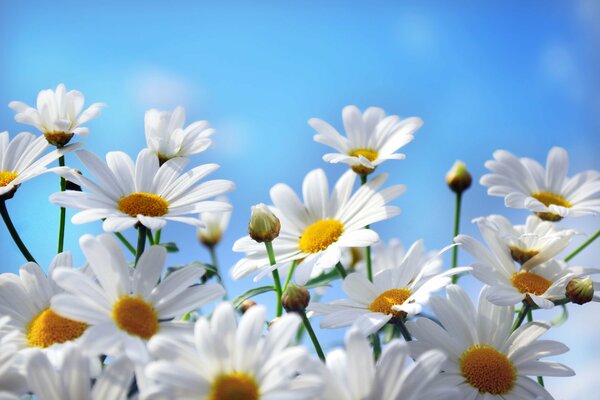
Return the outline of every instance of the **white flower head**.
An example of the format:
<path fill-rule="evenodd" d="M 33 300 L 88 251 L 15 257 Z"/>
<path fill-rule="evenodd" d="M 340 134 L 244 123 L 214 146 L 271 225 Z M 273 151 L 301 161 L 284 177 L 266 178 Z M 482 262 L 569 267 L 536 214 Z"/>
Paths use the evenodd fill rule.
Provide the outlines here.
<path fill-rule="evenodd" d="M 529 209 L 536 213 L 540 218 L 551 221 L 557 221 L 563 218 L 598 214 L 600 210 L 600 173 L 592 170 L 577 174 L 572 177 L 567 177 L 568 169 L 568 156 L 566 151 L 559 147 L 553 147 L 548 154 L 545 168 L 536 161 L 528 158 L 518 158 L 509 152 L 502 150 L 494 151 L 494 160 L 486 161 L 485 166 L 493 173 L 484 175 L 479 182 L 483 185 L 487 186 L 489 195 L 504 197 L 506 207 Z"/>
<path fill-rule="evenodd" d="M 73 216 L 72 222 L 76 224 L 85 223 L 102 219 L 104 231 L 120 231 L 133 227 L 138 222 L 151 230 L 162 229 L 168 221 L 183 222 L 197 227 L 201 225 L 200 220 L 187 215 L 208 211 L 217 212 L 231 210 L 231 205 L 223 202 L 207 200 L 233 189 L 235 185 L 229 180 L 213 180 L 197 185 L 197 182 L 219 167 L 215 164 L 202 165 L 184 173 L 183 170 L 190 160 L 183 158 L 174 158 L 160 165 L 157 157 L 151 150 L 145 149 L 139 153 L 135 164 L 129 156 L 122 152 L 109 152 L 106 156 L 106 164 L 94 154 L 84 150 L 78 151 L 77 155 L 93 176 L 97 179 L 97 183 L 84 176 L 69 169 L 60 169 L 61 175 L 80 186 L 88 192 L 68 191 L 52 194 L 49 201 L 62 207 L 83 210 Z"/>
<path fill-rule="evenodd" d="M 184 127 L 185 119 L 185 111 L 183 107 L 179 106 L 172 112 L 153 109 L 148 110 L 145 114 L 145 131 L 147 144 L 148 148 L 157 154 L 162 164 L 162 162 L 175 157 L 185 157 L 202 152 L 208 148 L 212 142 L 210 137 L 215 131 L 209 125 L 208 121 L 203 120 L 194 122 L 186 127 Z"/>
<path fill-rule="evenodd" d="M 365 247 L 375 244 L 379 239 L 377 233 L 364 227 L 370 224 L 390 218 L 399 214 L 399 208 L 387 204 L 405 191 L 403 184 L 379 190 L 387 178 L 386 174 L 379 175 L 352 194 L 356 176 L 352 171 L 347 171 L 338 181 L 330 194 L 328 180 L 323 170 L 317 169 L 307 174 L 303 183 L 303 203 L 290 187 L 284 184 L 277 184 L 269 191 L 274 205 L 272 212 L 281 220 L 281 228 L 279 236 L 272 242 L 277 262 L 276 266 L 270 266 L 264 245 L 257 243 L 248 236 L 240 239 L 234 245 L 233 250 L 247 253 L 247 257 L 239 261 L 230 272 L 235 280 L 260 270 L 257 280 L 293 260 L 301 260 L 296 270 L 296 281 L 302 285 L 311 277 L 315 277 L 331 269 L 340 261 L 342 248 Z"/>
<path fill-rule="evenodd" d="M 370 107 L 365 110 L 364 114 L 354 105 L 344 107 L 342 114 L 344 127 L 347 136 L 343 136 L 328 123 L 320 119 L 312 118 L 308 121 L 309 125 L 319 133 L 313 137 L 315 141 L 334 148 L 339 153 L 329 153 L 323 156 L 323 160 L 332 163 L 337 163 L 341 162 L 349 165 L 357 174 L 366 175 L 374 171 L 376 167 L 386 160 L 393 159 L 401 160 L 405 158 L 404 154 L 395 152 L 413 140 L 413 133 L 422 126 L 423 122 L 419 117 L 413 117 L 402 119 L 395 115 L 387 116 L 382 108 Z"/>
<path fill-rule="evenodd" d="M 550 328 L 549 324 L 537 321 L 527 323 L 511 333 L 514 311 L 512 306 L 497 306 L 487 301 L 486 288 L 481 292 L 477 311 L 464 289 L 450 284 L 447 288 L 447 297 L 435 296 L 430 299 L 430 306 L 440 322 L 441 326 L 429 319 L 423 318 L 408 322 L 406 327 L 418 341 L 411 342 L 411 351 L 416 357 L 432 349 L 439 349 L 448 357 L 433 384 L 441 389 L 453 389 L 459 391 L 455 398 L 479 400 L 496 399 L 533 399 L 539 396 L 543 399 L 553 399 L 549 392 L 528 376 L 571 376 L 575 373 L 569 368 L 559 363 L 550 361 L 540 361 L 541 358 L 565 353 L 569 350 L 563 343 L 549 340 L 536 340 Z"/>
<path fill-rule="evenodd" d="M 20 334 L 10 323 L 10 317 L 5 315 L 0 318 L 0 399 L 7 400 L 19 400 L 19 396 L 27 393 L 27 387 L 24 375 L 20 370 L 18 363 L 18 354 L 19 348 L 13 339 Z"/>
<path fill-rule="evenodd" d="M 68 91 L 62 83 L 57 86 L 56 91 L 50 89 L 39 91 L 36 108 L 31 107 L 22 102 L 16 101 L 9 102 L 9 107 L 16 111 L 15 121 L 33 126 L 43 133 L 50 144 L 62 147 L 75 135 L 86 136 L 90 129 L 80 126 L 101 114 L 102 103 L 95 103 L 82 112 L 85 98 L 81 92 L 74 90 Z"/>
<path fill-rule="evenodd" d="M 200 214 L 199 218 L 202 225 L 197 230 L 197 236 L 200 242 L 209 247 L 212 247 L 218 244 L 221 240 L 224 233 L 228 227 L 232 212 L 231 210 L 225 210 L 227 211 L 213 212 L 208 211 Z M 226 197 L 221 196 L 216 198 L 217 201 L 228 204 L 231 204 Z"/>

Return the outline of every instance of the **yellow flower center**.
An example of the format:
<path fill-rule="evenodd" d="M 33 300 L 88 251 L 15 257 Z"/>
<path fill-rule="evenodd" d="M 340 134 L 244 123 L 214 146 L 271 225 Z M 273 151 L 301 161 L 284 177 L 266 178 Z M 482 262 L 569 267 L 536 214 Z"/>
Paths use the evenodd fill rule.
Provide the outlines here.
<path fill-rule="evenodd" d="M 349 152 L 349 155 L 353 157 L 357 157 L 360 155 L 364 157 L 371 162 L 377 159 L 378 154 L 379 153 L 375 150 L 364 148 L 362 149 L 356 149 Z M 352 167 L 353 171 L 360 175 L 367 175 L 374 171 L 374 168 L 369 168 L 362 165 L 356 165 Z"/>
<path fill-rule="evenodd" d="M 0 171 L 0 187 L 2 187 L 6 186 L 15 179 L 17 178 L 18 174 L 14 172 L 6 171 Z"/>
<path fill-rule="evenodd" d="M 136 192 L 120 198 L 117 205 L 117 209 L 122 212 L 135 218 L 139 214 L 150 217 L 157 217 L 165 215 L 168 211 L 169 203 L 164 199 L 158 195 L 144 192 Z"/>
<path fill-rule="evenodd" d="M 326 249 L 333 243 L 337 241 L 342 234 L 345 226 L 339 221 L 334 219 L 328 219 L 326 220 L 319 220 L 307 227 L 299 239 L 299 249 L 305 253 L 317 253 Z"/>
<path fill-rule="evenodd" d="M 144 339 L 150 339 L 159 330 L 158 316 L 152 305 L 139 296 L 122 296 L 113 306 L 112 317 L 118 327 L 123 330 L 132 335 L 138 336 Z"/>
<path fill-rule="evenodd" d="M 561 206 L 567 208 L 571 208 L 572 204 L 566 199 L 563 196 L 552 193 L 546 192 L 539 192 L 531 195 L 534 198 L 542 203 L 546 206 L 554 205 Z M 563 218 L 559 215 L 554 213 L 548 212 L 540 212 L 535 214 L 540 218 L 544 220 L 555 222 L 560 220 Z"/>
<path fill-rule="evenodd" d="M 514 261 L 516 261 L 520 264 L 522 265 L 523 264 L 538 254 L 539 254 L 539 250 L 526 250 L 516 247 L 510 247 L 511 255 Z"/>
<path fill-rule="evenodd" d="M 502 395 L 508 393 L 513 387 L 517 377 L 516 369 L 506 355 L 499 352 L 494 348 L 488 345 L 474 345 L 466 350 L 460 357 L 460 361 L 461 373 L 469 384 L 479 390 L 480 393 L 489 393 L 493 395 Z"/>
<path fill-rule="evenodd" d="M 54 312 L 51 308 L 46 308 L 31 320 L 27 326 L 27 333 L 26 335 L 29 346 L 36 347 L 46 348 L 58 343 L 62 343 L 76 339 L 82 335 L 87 328 L 87 324 L 71 320 L 63 317 Z"/>
<path fill-rule="evenodd" d="M 513 286 L 518 289 L 520 293 L 531 293 L 537 296 L 542 295 L 551 286 L 552 282 L 549 280 L 537 274 L 529 272 L 518 272 L 513 275 L 511 279 Z"/>
<path fill-rule="evenodd" d="M 212 384 L 209 399 L 212 400 L 258 400 L 260 396 L 259 392 L 259 388 L 254 378 L 244 373 L 238 372 L 234 372 L 232 373 L 219 375 Z"/>
<path fill-rule="evenodd" d="M 404 318 L 405 312 L 393 310 L 392 306 L 397 305 L 401 305 L 410 297 L 411 291 L 405 287 L 398 289 L 392 289 L 385 291 L 378 296 L 368 307 L 370 311 L 381 313 L 388 315 L 392 314 L 394 318 Z"/>

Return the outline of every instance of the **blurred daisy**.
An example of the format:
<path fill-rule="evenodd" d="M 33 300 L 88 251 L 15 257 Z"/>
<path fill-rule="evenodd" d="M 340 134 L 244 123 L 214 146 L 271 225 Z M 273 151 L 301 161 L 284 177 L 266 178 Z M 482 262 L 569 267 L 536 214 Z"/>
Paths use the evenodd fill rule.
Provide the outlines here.
<path fill-rule="evenodd" d="M 95 237 L 84 235 L 80 240 L 81 248 L 98 282 L 79 271 L 58 267 L 53 274 L 56 283 L 69 293 L 56 295 L 52 299 L 52 308 L 65 317 L 85 323 L 89 326 L 81 339 L 81 344 L 92 353 L 119 356 L 124 352 L 131 359 L 142 364 L 149 360 L 145 343 L 158 332 L 178 336 L 192 328 L 188 323 L 172 321 L 176 318 L 224 295 L 223 286 L 211 284 L 194 285 L 205 272 L 202 268 L 191 265 L 177 270 L 159 282 L 166 259 L 166 250 L 163 246 L 153 245 L 143 253 L 134 270 L 130 267 L 117 240 L 108 233 Z"/>
<path fill-rule="evenodd" d="M 391 239 L 386 246 L 385 242 L 379 242 L 372 247 L 372 266 L 374 274 L 383 270 L 396 268 L 402 263 L 406 256 L 406 250 L 398 239 Z M 416 267 L 419 271 L 424 269 L 423 278 L 440 273 L 443 265 L 440 252 L 436 251 L 426 251 L 422 241 L 418 241 L 418 245 L 414 247 L 417 242 L 411 246 L 412 251 L 416 251 L 419 253 L 414 256 L 417 261 L 418 266 Z M 363 261 L 358 264 L 357 269 L 366 273 L 366 263 Z"/>
<path fill-rule="evenodd" d="M 477 312 L 464 289 L 452 284 L 447 289 L 447 298 L 436 296 L 431 299 L 430 306 L 439 320 L 442 326 L 426 318 L 421 318 L 407 323 L 407 328 L 418 341 L 411 343 L 411 352 L 417 357 L 433 348 L 441 350 L 449 358 L 442 366 L 440 375 L 434 381 L 434 385 L 443 388 L 458 390 L 456 398 L 477 400 L 492 399 L 533 399 L 539 396 L 544 399 L 552 399 L 551 395 L 540 385 L 527 376 L 572 376 L 575 372 L 560 363 L 539 360 L 545 357 L 562 354 L 568 351 L 567 347 L 559 342 L 537 339 L 550 328 L 549 324 L 536 321 L 525 324 L 511 334 L 514 312 L 513 306 L 499 307 L 486 301 L 485 288 L 480 297 Z"/>
<path fill-rule="evenodd" d="M 201 179 L 219 167 L 215 164 L 208 164 L 196 167 L 182 174 L 183 168 L 190 162 L 184 158 L 171 159 L 160 166 L 157 156 L 147 148 L 139 153 L 135 165 L 130 157 L 122 152 L 108 152 L 105 163 L 93 153 L 83 150 L 76 154 L 99 183 L 94 182 L 73 170 L 66 168 L 59 170 L 61 175 L 89 192 L 69 191 L 51 194 L 50 201 L 61 207 L 83 210 L 73 216 L 72 222 L 76 224 L 85 223 L 102 219 L 104 231 L 120 231 L 133 227 L 137 222 L 152 230 L 163 228 L 168 220 L 199 226 L 200 220 L 186 215 L 208 211 L 220 212 L 228 210 L 232 207 L 227 203 L 206 200 L 233 189 L 235 184 L 226 180 L 213 180 L 194 186 Z"/>
<path fill-rule="evenodd" d="M 342 289 L 350 299 L 338 300 L 328 304 L 311 303 L 307 309 L 314 311 L 316 316 L 323 315 L 320 325 L 323 328 L 338 328 L 354 324 L 366 335 L 377 332 L 387 323 L 396 320 L 403 320 L 420 312 L 432 293 L 441 289 L 450 284 L 452 275 L 470 271 L 470 267 L 454 268 L 439 275 L 424 277 L 425 272 L 420 262 L 423 251 L 422 241 L 417 241 L 411 246 L 406 255 L 396 267 L 380 271 L 374 275 L 372 283 L 363 273 L 351 273 L 342 281 Z"/>
<path fill-rule="evenodd" d="M 441 352 L 434 350 L 424 353 L 410 366 L 406 365 L 409 357 L 407 345 L 399 341 L 395 340 L 388 345 L 377 363 L 374 362 L 372 350 L 367 339 L 359 330 L 351 329 L 345 334 L 345 350 L 341 349 L 334 350 L 327 355 L 326 390 L 323 399 L 349 400 L 367 400 L 400 399 L 407 400 L 454 399 L 452 391 L 430 390 L 432 382 L 437 376 L 445 357 Z"/>
<path fill-rule="evenodd" d="M 90 368 L 90 361 L 77 346 L 69 346 L 65 353 L 64 360 L 57 370 L 43 352 L 35 351 L 30 355 L 27 366 L 27 378 L 31 392 L 40 400 L 103 400 L 107 399 L 116 400 L 126 400 L 133 377 L 133 365 L 125 356 L 112 360 L 99 377 L 95 377 Z M 92 377 L 95 380 L 92 387 Z"/>
<path fill-rule="evenodd" d="M 233 251 L 247 252 L 247 257 L 238 262 L 231 271 L 235 280 L 261 269 L 258 279 L 291 260 L 302 260 L 296 271 L 296 280 L 301 284 L 305 283 L 309 277 L 315 277 L 332 268 L 340 261 L 342 248 L 371 246 L 379 240 L 377 233 L 364 227 L 370 224 L 387 219 L 399 214 L 399 208 L 387 204 L 405 191 L 405 186 L 398 185 L 379 190 L 387 178 L 386 174 L 379 175 L 352 194 L 356 175 L 349 170 L 338 181 L 330 195 L 327 178 L 322 169 L 316 169 L 307 174 L 303 183 L 303 192 L 304 202 L 303 204 L 290 187 L 284 184 L 277 184 L 269 191 L 274 205 L 273 211 L 281 221 L 280 235 L 273 241 L 273 245 L 278 264 L 270 267 L 264 245 L 257 243 L 248 236 L 240 239 L 234 244 Z"/>
<path fill-rule="evenodd" d="M 238 325 L 233 307 L 228 303 L 221 303 L 215 310 L 210 320 L 203 317 L 196 322 L 194 340 L 190 343 L 159 335 L 150 341 L 149 346 L 155 359 L 146 369 L 147 377 L 156 382 L 155 387 L 141 394 L 141 399 L 243 399 L 247 400 L 312 399 L 317 397 L 323 386 L 321 378 L 316 374 L 300 373 L 310 361 L 306 348 L 299 346 L 290 346 L 300 325 L 299 316 L 288 314 L 278 319 L 266 335 L 262 333 L 265 327 L 266 309 L 262 306 L 253 306 L 244 313 Z"/>
<path fill-rule="evenodd" d="M 314 136 L 314 140 L 335 149 L 340 153 L 329 153 L 323 156 L 323 160 L 332 163 L 337 163 L 341 162 L 347 164 L 359 175 L 367 175 L 374 171 L 376 167 L 386 160 L 391 159 L 401 160 L 405 158 L 404 154 L 394 153 L 413 139 L 413 133 L 422 126 L 423 122 L 420 118 L 412 117 L 403 120 L 395 115 L 386 116 L 383 109 L 375 107 L 367 108 L 363 114 L 356 106 L 351 105 L 344 108 L 342 112 L 343 122 L 347 137 L 339 134 L 337 130 L 325 121 L 312 117 L 307 123 L 319 133 Z"/>
<path fill-rule="evenodd" d="M 33 126 L 43 133 L 49 144 L 61 147 L 68 143 L 75 134 L 86 137 L 90 129 L 80 126 L 100 115 L 102 103 L 95 103 L 82 112 L 84 101 L 84 97 L 82 93 L 76 90 L 66 91 L 65 85 L 61 83 L 57 87 L 55 92 L 51 89 L 39 91 L 36 108 L 31 107 L 22 102 L 16 101 L 9 102 L 9 107 L 16 111 L 15 120 L 21 123 Z"/>
<path fill-rule="evenodd" d="M 598 214 L 600 210 L 600 173 L 592 170 L 580 173 L 570 178 L 567 177 L 568 167 L 568 156 L 565 150 L 555 146 L 549 152 L 545 170 L 537 161 L 527 158 L 518 158 L 507 151 L 499 150 L 494 153 L 494 160 L 486 161 L 485 166 L 493 173 L 484 175 L 479 182 L 483 185 L 487 186 L 489 195 L 505 197 L 505 206 L 515 208 L 526 208 L 536 213 L 540 218 L 550 221 L 558 221 L 565 217 L 572 217 Z"/>
<path fill-rule="evenodd" d="M 145 131 L 147 144 L 148 148 L 157 154 L 161 163 L 175 157 L 185 157 L 202 152 L 208 148 L 212 143 L 209 137 L 214 133 L 214 129 L 210 128 L 208 121 L 203 120 L 195 122 L 184 128 L 185 118 L 185 111 L 183 107 L 178 107 L 172 112 L 153 109 L 148 110 L 145 114 Z"/>
<path fill-rule="evenodd" d="M 198 228 L 197 233 L 198 238 L 201 243 L 210 248 L 216 246 L 221 240 L 223 234 L 228 227 L 231 216 L 231 210 L 216 212 L 204 212 L 199 215 L 202 226 Z M 220 196 L 215 200 L 228 204 L 230 204 L 226 197 Z"/>
<path fill-rule="evenodd" d="M 13 339 L 19 333 L 10 324 L 10 319 L 7 315 L 0 317 L 0 399 L 5 400 L 18 400 L 20 396 L 26 394 L 27 390 L 27 386 L 23 374 L 20 373 L 17 366 L 17 355 L 19 349 Z"/>

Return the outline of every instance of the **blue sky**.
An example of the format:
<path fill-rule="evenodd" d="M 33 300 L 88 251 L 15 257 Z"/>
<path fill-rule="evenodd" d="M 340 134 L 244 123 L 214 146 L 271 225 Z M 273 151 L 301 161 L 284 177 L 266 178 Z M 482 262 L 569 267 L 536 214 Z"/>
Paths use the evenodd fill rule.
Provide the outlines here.
<path fill-rule="evenodd" d="M 102 116 L 89 124 L 92 134 L 85 140 L 86 148 L 100 155 L 120 149 L 133 156 L 144 146 L 143 115 L 147 108 L 171 109 L 180 104 L 187 108 L 188 120 L 208 119 L 217 130 L 214 148 L 193 158 L 194 163 L 216 162 L 222 166 L 212 177 L 232 179 L 238 187 L 230 196 L 234 206 L 233 222 L 218 252 L 225 269 L 240 257 L 229 250 L 234 240 L 244 234 L 251 204 L 269 202 L 268 191 L 274 183 L 284 182 L 299 190 L 304 175 L 313 168 L 324 168 L 333 183 L 343 172 L 345 167 L 327 165 L 320 160 L 327 148 L 311 140 L 314 133 L 305 121 L 312 117 L 322 118 L 341 128 L 341 108 L 348 104 L 383 107 L 388 113 L 424 118 L 425 124 L 405 150 L 407 160 L 387 163 L 379 169 L 390 174 L 389 183 L 405 183 L 409 190 L 395 203 L 403 209 L 403 215 L 375 226 L 383 238 L 399 237 L 405 244 L 424 237 L 428 248 L 441 248 L 450 242 L 453 198 L 444 184 L 444 174 L 456 158 L 465 161 L 476 180 L 486 171 L 482 164 L 499 148 L 543 161 L 551 146 L 565 146 L 571 157 L 571 174 L 584 169 L 600 169 L 597 153 L 600 122 L 599 40 L 600 10 L 592 0 L 568 2 L 548 1 L 544 5 L 514 1 L 467 2 L 327 2 L 233 2 L 214 4 L 200 1 L 112 2 L 1 2 L 0 11 L 0 105 L 16 99 L 33 104 L 38 91 L 62 82 L 85 93 L 87 103 L 99 101 L 107 104 Z M 45 200 L 58 186 L 55 176 L 44 176 L 23 187 L 8 205 L 16 225 L 44 267 L 53 256 L 58 211 Z M 565 338 L 573 351 L 562 359 L 574 367 L 590 365 L 600 349 L 576 322 L 600 307 L 575 308 L 571 324 L 558 328 L 554 337 Z M 500 212 L 520 224 L 527 213 L 503 208 L 502 199 L 487 197 L 483 188 L 477 184 L 465 196 L 463 231 L 475 235 L 470 218 Z M 173 265 L 193 259 L 207 260 L 207 253 L 197 245 L 192 228 L 171 225 L 162 237 L 179 241 L 182 252 L 169 258 Z M 0 246 L 3 256 L 2 271 L 16 271 L 23 261 L 4 229 L 0 229 Z M 67 245 L 83 263 L 77 244 L 79 235 L 100 232 L 99 223 L 67 227 Z M 0 129 L 14 133 L 29 129 L 14 122 L 12 110 L 0 106 Z M 576 220 L 573 225 L 589 234 L 598 228 L 598 218 Z M 339 341 L 343 331 L 318 332 L 328 346 Z M 599 244 L 578 260 L 592 264 L 600 253 Z M 237 294 L 253 285 L 250 279 L 227 285 Z M 558 385 L 557 398 L 570 398 Z M 329 297 L 341 296 L 336 288 Z M 71 155 L 67 163 L 78 166 Z M 598 333 L 598 319 L 591 332 Z M 475 295 L 478 284 L 469 285 Z"/>

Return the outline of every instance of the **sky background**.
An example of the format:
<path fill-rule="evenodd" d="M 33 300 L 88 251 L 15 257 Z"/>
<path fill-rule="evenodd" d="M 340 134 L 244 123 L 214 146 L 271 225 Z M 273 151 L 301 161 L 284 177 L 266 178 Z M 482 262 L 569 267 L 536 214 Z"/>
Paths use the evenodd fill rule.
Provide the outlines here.
<path fill-rule="evenodd" d="M 502 198 L 488 197 L 477 181 L 486 171 L 483 165 L 497 148 L 543 161 L 552 146 L 563 146 L 571 156 L 571 175 L 585 169 L 600 169 L 598 153 L 600 122 L 600 5 L 592 0 L 571 1 L 405 2 L 240 2 L 144 1 L 83 3 L 78 1 L 32 2 L 5 1 L 0 4 L 0 105 L 16 99 L 34 105 L 38 91 L 62 83 L 85 94 L 87 103 L 106 102 L 102 116 L 88 124 L 92 133 L 84 140 L 87 149 L 101 155 L 119 149 L 134 157 L 145 146 L 143 116 L 147 108 L 172 109 L 179 104 L 186 108 L 189 122 L 207 118 L 216 129 L 213 148 L 193 158 L 193 164 L 216 162 L 222 167 L 210 177 L 232 179 L 238 188 L 229 196 L 234 206 L 232 223 L 218 249 L 222 268 L 228 270 L 241 256 L 230 251 L 233 242 L 245 234 L 251 204 L 269 201 L 269 188 L 282 181 L 299 191 L 304 174 L 315 168 L 324 168 L 332 185 L 346 167 L 326 164 L 320 159 L 329 149 L 311 140 L 314 133 L 306 121 L 316 116 L 341 129 L 341 109 L 347 104 L 382 107 L 390 114 L 421 117 L 425 122 L 413 142 L 404 148 L 405 161 L 388 161 L 377 171 L 390 173 L 389 184 L 405 183 L 409 190 L 394 203 L 404 210 L 400 216 L 374 226 L 384 240 L 399 237 L 406 246 L 423 237 L 428 248 L 441 248 L 451 242 L 454 197 L 444 184 L 444 175 L 456 158 L 466 162 L 474 178 L 474 187 L 465 194 L 462 232 L 478 236 L 471 218 L 500 212 L 516 223 L 525 222 L 526 211 L 504 209 Z M 600 365 L 600 305 L 593 304 L 582 307 L 570 306 L 571 319 L 545 336 L 565 341 L 572 352 L 557 358 L 577 370 L 575 378 L 547 379 L 548 386 L 557 399 L 587 398 L 600 384 L 592 381 Z M 24 184 L 7 206 L 23 238 L 45 269 L 55 252 L 58 209 L 47 202 L 47 196 L 58 189 L 58 178 L 50 174 Z M 170 224 L 163 233 L 164 240 L 177 241 L 182 251 L 169 257 L 169 264 L 208 259 L 208 253 L 197 244 L 193 227 Z M 1 272 L 16 272 L 24 261 L 4 228 L 0 229 Z M 84 262 L 77 241 L 83 233 L 101 233 L 100 223 L 67 227 L 66 248 L 72 251 L 79 266 Z M 0 128 L 13 134 L 30 128 L 16 123 L 11 109 L 0 106 Z M 591 235 L 600 225 L 598 218 L 589 217 L 561 223 Z M 576 264 L 599 267 L 600 241 L 575 259 Z M 327 349 L 340 344 L 345 330 L 316 331 Z M 253 286 L 251 278 L 226 284 L 233 296 Z M 463 282 L 475 298 L 481 286 L 469 277 Z M 327 300 L 343 297 L 337 285 L 327 294 Z M 76 158 L 69 154 L 67 164 L 78 168 Z M 258 298 L 271 306 L 273 295 Z M 461 265 L 471 260 L 461 253 Z"/>

